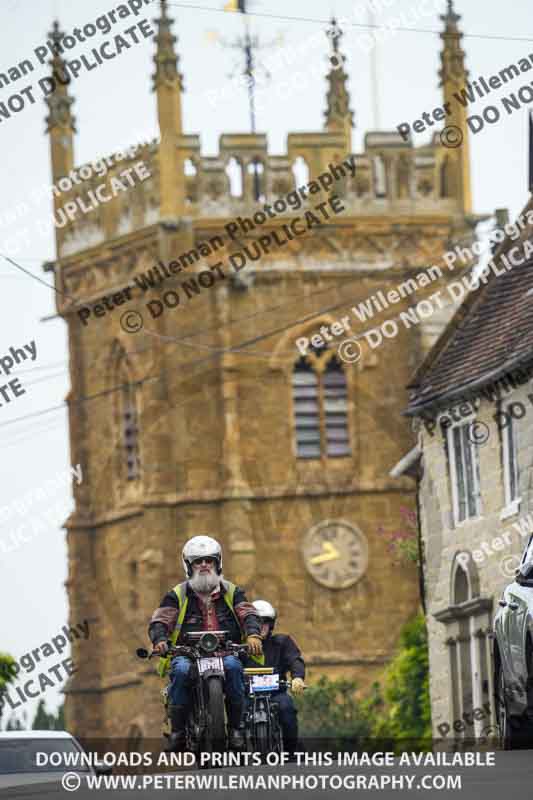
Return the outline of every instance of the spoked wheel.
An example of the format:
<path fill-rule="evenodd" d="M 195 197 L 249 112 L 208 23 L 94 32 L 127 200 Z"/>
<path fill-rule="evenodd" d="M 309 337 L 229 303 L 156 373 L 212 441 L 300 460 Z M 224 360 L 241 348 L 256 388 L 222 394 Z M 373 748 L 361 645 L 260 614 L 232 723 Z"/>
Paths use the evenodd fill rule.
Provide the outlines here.
<path fill-rule="evenodd" d="M 272 729 L 272 750 L 279 755 L 282 751 L 282 734 L 278 714 L 276 713 L 272 715 L 271 723 Z"/>
<path fill-rule="evenodd" d="M 192 711 L 187 722 L 186 731 L 186 750 L 194 754 L 198 765 L 200 763 L 201 740 L 199 720 L 196 713 Z"/>
<path fill-rule="evenodd" d="M 219 678 L 214 677 L 208 680 L 206 704 L 207 704 L 207 725 L 204 735 L 204 751 L 209 752 L 224 752 L 226 748 L 226 739 L 224 709 L 224 696 L 222 682 Z"/>
<path fill-rule="evenodd" d="M 268 726 L 266 722 L 259 722 L 255 724 L 254 751 L 260 754 L 262 760 L 263 762 L 270 751 L 269 743 Z"/>

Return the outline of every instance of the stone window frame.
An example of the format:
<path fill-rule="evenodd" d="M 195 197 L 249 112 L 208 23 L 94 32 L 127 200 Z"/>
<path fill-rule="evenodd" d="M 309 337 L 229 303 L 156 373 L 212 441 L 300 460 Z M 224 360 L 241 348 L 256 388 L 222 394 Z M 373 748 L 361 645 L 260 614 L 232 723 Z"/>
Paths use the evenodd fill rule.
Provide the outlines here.
<path fill-rule="evenodd" d="M 326 347 L 320 349 L 318 356 L 313 352 L 308 352 L 306 356 L 301 356 L 292 360 L 290 375 L 290 393 L 291 435 L 294 458 L 298 461 L 309 462 L 320 462 L 325 466 L 332 461 L 341 462 L 353 458 L 354 450 L 353 435 L 351 423 L 351 407 L 350 403 L 351 387 L 348 373 L 335 349 Z M 297 363 L 304 361 L 317 377 L 318 409 L 319 417 L 320 455 L 312 456 L 303 456 L 298 453 L 296 430 L 296 411 L 294 399 L 294 388 L 292 379 Z M 346 395 L 346 406 L 345 413 L 349 452 L 341 455 L 331 455 L 327 453 L 327 437 L 323 377 L 327 369 L 327 365 L 331 360 L 336 360 L 344 376 Z"/>
<path fill-rule="evenodd" d="M 359 384 L 359 376 L 367 370 L 375 368 L 378 363 L 377 356 L 364 341 L 360 343 L 364 355 L 349 369 L 344 369 L 347 387 L 347 405 L 349 438 L 351 455 L 345 457 L 302 459 L 296 457 L 294 449 L 295 434 L 294 427 L 294 408 L 292 388 L 292 374 L 294 366 L 301 354 L 295 344 L 299 337 L 310 337 L 323 325 L 330 327 L 339 320 L 329 313 L 323 313 L 311 322 L 307 321 L 286 331 L 279 339 L 269 359 L 269 368 L 282 374 L 283 389 L 286 393 L 287 420 L 288 424 L 287 434 L 288 444 L 294 465 L 301 477 L 318 474 L 317 470 L 332 469 L 344 476 L 353 476 L 353 465 L 360 451 L 360 431 L 361 423 L 356 410 L 356 402 L 359 392 L 366 392 L 365 384 Z M 332 352 L 336 352 L 338 345 L 334 341 L 329 344 Z"/>
<path fill-rule="evenodd" d="M 453 431 L 458 428 L 467 428 L 477 420 L 474 412 L 471 416 L 461 418 L 459 421 L 452 421 L 445 429 L 445 434 L 448 453 L 449 476 L 452 505 L 452 512 L 454 527 L 458 527 L 481 517 L 483 508 L 481 490 L 481 480 L 478 447 L 467 438 L 472 459 L 474 487 L 473 497 L 475 504 L 475 513 L 471 516 L 468 509 L 468 497 L 467 484 L 465 479 L 465 515 L 464 519 L 459 519 L 459 490 L 456 457 L 453 438 Z M 464 473 L 466 478 L 466 467 Z"/>
<path fill-rule="evenodd" d="M 522 500 L 520 493 L 520 470 L 518 462 L 519 451 L 518 442 L 518 431 L 517 420 L 508 413 L 508 407 L 513 404 L 511 400 L 502 404 L 501 411 L 508 414 L 509 422 L 501 431 L 502 465 L 504 496 L 504 507 L 501 512 L 500 517 L 501 520 L 505 519 L 518 513 Z M 515 495 L 512 497 L 511 488 L 511 476 L 510 453 L 511 449 L 514 457 L 514 479 Z"/>

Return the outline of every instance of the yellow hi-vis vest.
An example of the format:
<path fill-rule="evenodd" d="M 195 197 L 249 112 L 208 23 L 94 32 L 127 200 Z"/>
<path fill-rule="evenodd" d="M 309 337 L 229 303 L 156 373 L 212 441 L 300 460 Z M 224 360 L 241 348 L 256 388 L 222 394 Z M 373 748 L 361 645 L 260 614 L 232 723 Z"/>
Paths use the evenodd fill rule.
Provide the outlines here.
<path fill-rule="evenodd" d="M 179 608 L 177 621 L 174 630 L 169 638 L 174 647 L 179 637 L 184 620 L 188 604 L 187 587 L 187 582 L 183 582 L 175 586 L 173 590 L 177 594 Z M 232 583 L 228 581 L 223 581 L 222 584 L 225 589 L 224 599 L 241 630 L 241 626 L 234 609 L 233 602 L 236 586 Z M 170 667 L 171 656 L 159 657 L 159 662 L 157 667 L 157 671 L 160 677 L 165 677 Z M 240 640 L 244 642 L 245 636 L 242 632 Z"/>

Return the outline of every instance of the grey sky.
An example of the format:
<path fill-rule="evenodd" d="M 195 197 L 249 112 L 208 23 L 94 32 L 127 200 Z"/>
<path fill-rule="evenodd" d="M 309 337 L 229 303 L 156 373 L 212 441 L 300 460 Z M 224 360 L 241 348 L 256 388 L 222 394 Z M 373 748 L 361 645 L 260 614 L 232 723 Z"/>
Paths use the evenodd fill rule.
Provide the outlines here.
<path fill-rule="evenodd" d="M 8 426 L 11 420 L 63 404 L 68 389 L 66 328 L 62 320 L 40 321 L 55 311 L 53 292 L 0 259 L 0 359 L 11 348 L 36 340 L 37 359 L 20 367 L 20 378 L 27 393 L 0 409 L 1 474 L 0 509 L 69 467 L 67 415 L 64 409 Z M 157 136 L 155 99 L 151 91 L 153 40 L 146 40 L 89 73 L 84 71 L 71 86 L 78 132 L 75 143 L 75 164 L 80 164 L 145 137 Z M 11 553 L 0 552 L 0 647 L 17 657 L 57 635 L 67 620 L 65 538 L 58 521 L 66 516 L 60 508 L 52 527 Z M 243 30 L 240 15 L 217 13 L 226 0 L 202 0 L 203 12 L 188 4 L 169 4 L 179 41 L 177 45 L 186 91 L 182 102 L 185 133 L 201 132 L 204 154 L 215 153 L 220 133 L 249 130 L 245 89 L 236 89 L 231 97 L 213 109 L 205 93 L 221 87 L 236 64 L 236 53 L 208 41 L 208 31 L 216 31 L 229 40 Z M 40 92 L 35 92 L 39 102 L 0 124 L 2 175 L 0 203 L 0 253 L 5 252 L 11 235 L 22 236 L 20 251 L 13 258 L 46 281 L 41 264 L 55 256 L 51 214 L 46 202 L 13 226 L 4 225 L 5 213 L 27 198 L 33 189 L 51 181 L 48 140 L 44 132 L 45 107 Z M 392 129 L 401 122 L 411 121 L 442 103 L 438 82 L 440 39 L 430 32 L 396 32 L 378 50 L 379 115 L 382 129 Z M 527 200 L 527 113 L 524 108 L 470 138 L 474 210 L 480 213 L 507 206 L 515 216 Z M 502 39 L 464 38 L 470 77 L 487 76 L 533 52 L 533 23 L 527 0 L 513 0 L 512 6 L 491 0 L 457 0 L 463 32 Z M 119 5 L 111 0 L 94 0 L 90 4 L 75 0 L 3 0 L 0 73 L 33 54 L 33 49 L 44 42 L 55 14 L 64 30 L 88 23 Z M 325 76 L 327 41 L 324 35 L 322 48 L 316 46 L 308 57 L 294 63 L 288 76 L 276 72 L 258 114 L 258 130 L 268 134 L 270 152 L 284 152 L 289 131 L 321 129 L 325 105 L 326 81 L 322 78 L 292 93 L 280 81 L 293 80 L 296 72 L 305 76 L 310 58 L 320 63 Z M 343 40 L 355 119 L 354 150 L 361 151 L 363 133 L 373 127 L 373 97 L 371 89 L 371 55 L 365 51 L 368 37 L 361 41 L 364 29 L 354 27 Z M 277 15 L 323 19 L 332 13 L 364 22 L 365 1 L 257 0 L 251 10 Z M 416 10 L 434 8 L 436 0 L 373 0 L 385 10 L 375 16 L 378 22 L 435 31 L 443 29 L 437 14 Z M 282 31 L 286 48 L 293 48 L 325 26 L 310 22 L 252 18 L 252 28 L 268 43 Z M 527 73 L 502 91 L 476 103 L 473 112 L 529 82 Z M 36 504 L 29 513 L 38 516 L 61 500 L 68 505 L 70 493 L 65 487 L 48 503 Z M 134 23 L 129 18 L 94 40 L 100 42 Z M 0 90 L 0 103 L 26 84 L 23 80 Z M 51 688 L 46 696 L 50 708 L 56 707 L 61 695 Z M 0 540 L 9 540 L 11 523 L 0 524 Z M 44 67 L 28 76 L 27 85 L 47 74 Z M 155 3 L 136 19 L 157 17 Z M 35 230 L 36 219 L 43 218 L 44 235 Z M 417 143 L 428 140 L 428 133 L 414 136 Z M 516 36 L 530 41 L 511 41 Z M 45 667 L 57 662 L 51 657 Z"/>

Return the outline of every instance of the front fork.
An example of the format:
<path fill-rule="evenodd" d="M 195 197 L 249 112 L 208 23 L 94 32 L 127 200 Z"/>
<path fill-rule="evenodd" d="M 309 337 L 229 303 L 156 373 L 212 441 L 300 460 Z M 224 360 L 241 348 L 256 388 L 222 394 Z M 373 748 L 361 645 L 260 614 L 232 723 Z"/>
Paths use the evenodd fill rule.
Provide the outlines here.
<path fill-rule="evenodd" d="M 256 745 L 255 737 L 256 725 L 260 723 L 266 723 L 269 740 L 271 739 L 271 727 L 270 708 L 269 703 L 265 697 L 257 697 L 254 695 L 251 699 L 248 714 L 249 731 L 251 740 L 252 748 L 255 749 Z"/>

